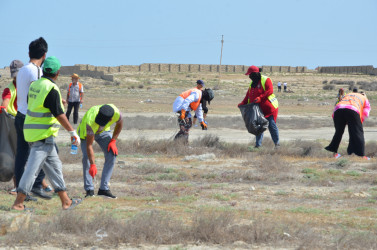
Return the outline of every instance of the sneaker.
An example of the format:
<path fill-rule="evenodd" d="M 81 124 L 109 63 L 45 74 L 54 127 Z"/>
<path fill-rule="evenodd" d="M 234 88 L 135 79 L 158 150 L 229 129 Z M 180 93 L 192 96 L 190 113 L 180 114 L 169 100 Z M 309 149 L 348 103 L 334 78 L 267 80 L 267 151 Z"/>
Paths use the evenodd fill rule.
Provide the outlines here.
<path fill-rule="evenodd" d="M 27 195 L 24 201 L 26 202 L 31 201 L 37 201 L 37 198 L 33 197 L 29 195 Z"/>
<path fill-rule="evenodd" d="M 274 150 L 275 148 L 276 150 L 280 148 L 280 144 L 275 144 Z"/>
<path fill-rule="evenodd" d="M 90 197 L 94 197 L 95 195 L 94 194 L 94 190 L 87 190 L 86 193 L 85 198 Z"/>
<path fill-rule="evenodd" d="M 363 156 L 362 159 L 366 160 L 370 160 L 370 158 L 366 156 Z"/>
<path fill-rule="evenodd" d="M 116 199 L 117 197 L 113 195 L 112 194 L 110 190 L 103 190 L 99 189 L 98 194 L 98 196 L 104 196 L 108 198 Z"/>
<path fill-rule="evenodd" d="M 337 153 L 335 153 L 334 156 L 335 159 L 337 159 L 341 157 L 341 154 Z"/>

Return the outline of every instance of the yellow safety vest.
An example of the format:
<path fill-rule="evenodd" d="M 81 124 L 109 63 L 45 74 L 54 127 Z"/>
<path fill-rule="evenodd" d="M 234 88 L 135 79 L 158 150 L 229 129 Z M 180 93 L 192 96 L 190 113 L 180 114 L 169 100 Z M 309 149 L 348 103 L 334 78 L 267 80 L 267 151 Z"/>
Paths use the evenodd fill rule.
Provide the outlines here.
<path fill-rule="evenodd" d="M 275 95 L 274 94 L 270 94 L 272 95 L 268 96 L 268 100 L 270 101 L 274 108 L 278 108 L 279 104 L 278 106 L 278 101 Z M 265 85 L 266 81 L 268 78 L 267 76 L 261 75 L 261 84 L 263 88 L 264 91 L 265 89 Z M 251 83 L 249 89 L 250 89 L 253 82 L 251 80 Z M 250 103 L 250 100 L 248 100 L 248 103 Z"/>
<path fill-rule="evenodd" d="M 92 129 L 95 135 L 97 133 L 100 126 L 95 122 L 95 119 L 102 105 L 98 105 L 92 107 L 87 111 L 82 120 L 78 128 L 77 129 L 79 135 L 81 139 L 86 139 L 87 133 L 87 131 L 86 126 L 89 125 Z M 111 104 L 106 104 L 110 106 L 114 109 L 114 114 L 111 120 L 105 125 L 103 130 L 98 133 L 101 133 L 105 131 L 109 131 L 112 124 L 118 121 L 120 117 L 120 113 L 118 109 L 115 105 Z"/>
<path fill-rule="evenodd" d="M 7 107 L 7 112 L 12 115 L 16 117 L 17 111 L 14 107 L 14 103 L 16 98 L 17 92 L 17 91 L 12 81 L 7 87 L 10 90 L 11 96 L 9 103 Z"/>
<path fill-rule="evenodd" d="M 29 88 L 28 99 L 28 108 L 25 120 L 24 127 L 24 137 L 27 142 L 33 142 L 37 141 L 42 140 L 51 136 L 57 137 L 60 126 L 60 124 L 50 111 L 49 109 L 44 107 L 44 102 L 46 98 L 49 93 L 53 88 L 58 91 L 60 99 L 60 105 L 64 112 L 64 107 L 61 100 L 61 94 L 59 89 L 57 85 L 50 80 L 42 77 L 42 78 L 36 81 L 32 82 Z"/>

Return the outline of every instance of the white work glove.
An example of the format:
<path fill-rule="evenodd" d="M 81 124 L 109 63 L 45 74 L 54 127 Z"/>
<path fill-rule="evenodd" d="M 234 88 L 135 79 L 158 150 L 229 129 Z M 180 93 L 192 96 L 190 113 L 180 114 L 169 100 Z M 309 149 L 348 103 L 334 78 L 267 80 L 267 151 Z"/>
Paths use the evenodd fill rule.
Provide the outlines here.
<path fill-rule="evenodd" d="M 69 131 L 69 132 L 71 136 L 71 144 L 78 146 L 82 143 L 81 142 L 80 138 L 77 134 L 75 130 L 71 131 Z"/>

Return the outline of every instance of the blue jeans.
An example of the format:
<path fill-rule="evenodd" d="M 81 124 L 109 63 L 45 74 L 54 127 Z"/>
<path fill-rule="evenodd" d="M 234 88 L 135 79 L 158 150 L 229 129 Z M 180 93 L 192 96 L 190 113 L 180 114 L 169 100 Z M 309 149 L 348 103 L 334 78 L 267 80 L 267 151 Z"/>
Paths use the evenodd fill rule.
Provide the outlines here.
<path fill-rule="evenodd" d="M 47 174 L 50 182 L 56 192 L 65 191 L 66 189 L 62 171 L 62 164 L 59 158 L 56 145 L 53 137 L 50 137 L 44 141 L 46 142 L 39 141 L 32 143 L 30 149 L 30 154 L 28 159 L 26 168 L 24 173 L 17 188 L 17 192 L 24 193 L 22 194 L 28 195 L 32 188 L 38 173 L 43 168 Z"/>
<path fill-rule="evenodd" d="M 105 161 L 102 173 L 100 188 L 102 190 L 109 190 L 109 182 L 112 175 L 113 170 L 115 163 L 116 157 L 111 150 L 108 153 L 108 145 L 112 137 L 110 131 L 106 131 L 95 135 L 95 140 L 101 148 L 103 152 L 105 157 Z M 87 153 L 87 144 L 85 139 L 81 141 L 81 147 L 83 155 L 82 161 L 83 165 L 84 187 L 86 191 L 90 190 L 94 190 L 93 178 L 89 173 L 90 164 L 89 159 Z"/>
<path fill-rule="evenodd" d="M 18 112 L 15 118 L 15 126 L 17 134 L 17 147 L 15 163 L 15 172 L 16 186 L 17 188 L 19 184 L 24 172 L 26 163 L 28 159 L 30 150 L 29 143 L 25 141 L 24 136 L 23 128 L 25 120 L 25 115 L 24 115 L 19 112 Z M 36 188 L 41 188 L 42 186 L 42 182 L 45 177 L 45 173 L 41 169 L 36 178 L 33 187 Z"/>
<path fill-rule="evenodd" d="M 268 128 L 271 135 L 271 137 L 275 145 L 278 145 L 279 143 L 279 133 L 278 128 L 276 124 L 272 115 L 267 118 L 265 118 L 269 121 L 269 125 Z M 260 147 L 262 144 L 263 137 L 263 133 L 257 136 L 256 137 L 256 147 Z"/>

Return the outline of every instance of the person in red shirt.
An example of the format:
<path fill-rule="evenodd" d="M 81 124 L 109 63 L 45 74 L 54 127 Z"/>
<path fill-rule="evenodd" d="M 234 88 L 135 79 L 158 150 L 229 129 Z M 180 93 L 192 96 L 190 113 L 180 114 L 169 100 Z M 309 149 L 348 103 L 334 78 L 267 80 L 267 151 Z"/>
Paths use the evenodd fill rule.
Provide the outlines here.
<path fill-rule="evenodd" d="M 0 109 L 0 113 L 2 113 L 1 108 L 5 109 L 8 113 L 14 116 L 16 116 L 17 110 L 17 91 L 16 82 L 17 74 L 20 68 L 23 67 L 23 63 L 21 61 L 17 60 L 13 60 L 10 65 L 10 70 L 11 76 L 13 80 L 4 90 L 2 94 L 2 101 L 3 99 Z"/>
<path fill-rule="evenodd" d="M 259 68 L 253 65 L 249 67 L 245 75 L 248 75 L 251 80 L 251 83 L 242 102 L 238 104 L 238 106 L 243 105 L 250 103 L 258 103 L 265 117 L 269 122 L 269 126 L 268 126 L 271 136 L 276 148 L 280 147 L 279 140 L 279 135 L 278 128 L 276 124 L 276 121 L 278 113 L 278 103 L 276 98 L 273 92 L 273 87 L 272 80 L 268 77 L 261 74 Z M 258 148 L 262 145 L 263 133 L 256 137 L 256 143 L 255 147 Z"/>

